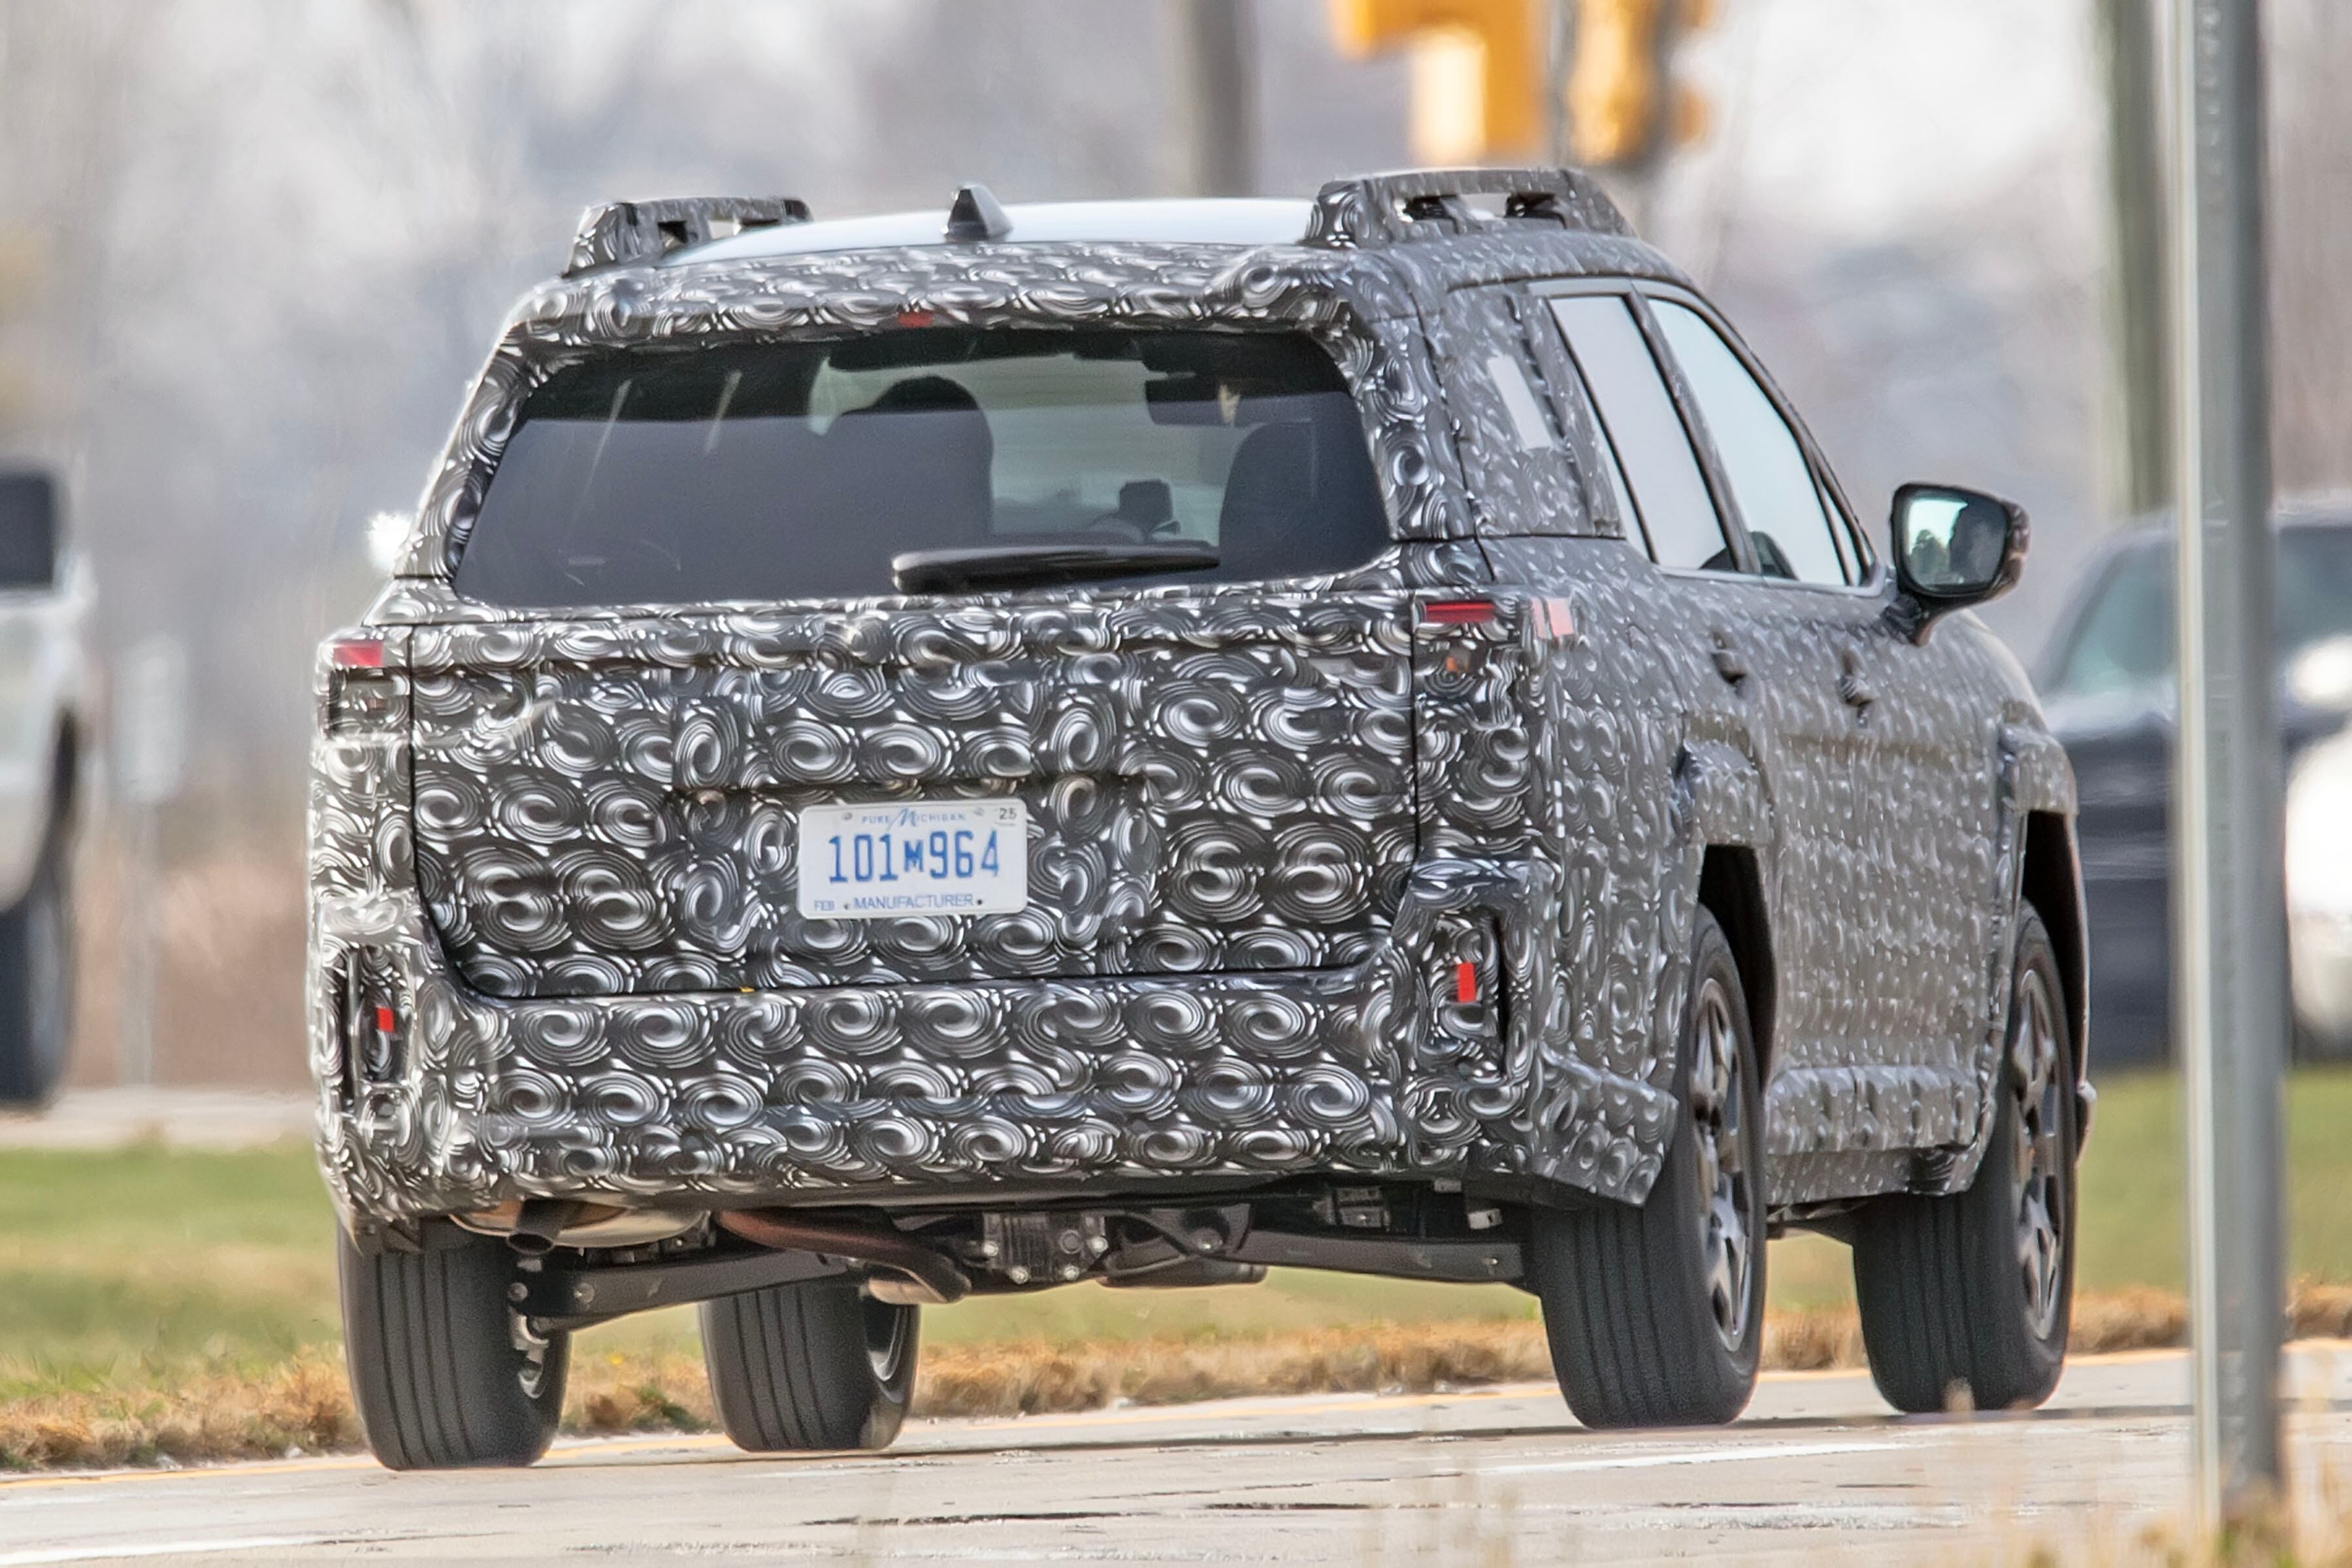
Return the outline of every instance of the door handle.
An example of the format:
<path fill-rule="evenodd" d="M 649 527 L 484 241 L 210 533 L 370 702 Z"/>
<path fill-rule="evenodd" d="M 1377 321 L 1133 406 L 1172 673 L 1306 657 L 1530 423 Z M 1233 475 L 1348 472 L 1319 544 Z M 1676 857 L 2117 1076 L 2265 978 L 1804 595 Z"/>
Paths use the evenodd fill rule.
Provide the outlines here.
<path fill-rule="evenodd" d="M 1712 659 L 1720 677 L 1728 683 L 1737 684 L 1748 677 L 1748 669 L 1744 658 L 1727 634 L 1720 630 L 1713 632 Z"/>
<path fill-rule="evenodd" d="M 1840 673 L 1837 683 L 1840 697 L 1844 703 L 1858 711 L 1864 710 L 1877 700 L 1877 692 L 1863 673 L 1859 658 L 1851 649 L 1840 651 Z"/>

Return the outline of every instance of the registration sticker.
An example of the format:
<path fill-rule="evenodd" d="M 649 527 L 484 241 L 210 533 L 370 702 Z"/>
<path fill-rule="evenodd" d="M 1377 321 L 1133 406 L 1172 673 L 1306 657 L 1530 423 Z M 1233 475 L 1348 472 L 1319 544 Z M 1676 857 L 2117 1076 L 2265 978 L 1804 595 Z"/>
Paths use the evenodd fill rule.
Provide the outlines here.
<path fill-rule="evenodd" d="M 797 845 L 797 906 L 805 918 L 842 920 L 1013 912 L 1027 904 L 1027 810 L 1022 801 L 992 798 L 969 801 L 880 803 L 806 808 L 800 816 Z"/>

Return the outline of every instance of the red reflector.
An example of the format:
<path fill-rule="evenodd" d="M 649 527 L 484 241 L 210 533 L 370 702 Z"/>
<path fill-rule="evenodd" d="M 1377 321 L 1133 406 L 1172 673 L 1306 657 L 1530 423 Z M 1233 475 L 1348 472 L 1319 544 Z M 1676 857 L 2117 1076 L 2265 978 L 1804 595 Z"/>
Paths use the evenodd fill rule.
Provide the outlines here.
<path fill-rule="evenodd" d="M 1455 989 L 1457 1004 L 1474 1004 L 1478 998 L 1476 965 L 1470 962 L 1460 962 L 1455 966 Z"/>
<path fill-rule="evenodd" d="M 1446 625 L 1479 625 L 1493 621 L 1497 614 L 1494 602 L 1485 600 L 1428 601 L 1422 606 L 1422 618 L 1425 624 Z"/>
<path fill-rule="evenodd" d="M 375 1009 L 375 1021 L 377 1031 L 385 1034 L 392 1034 L 395 1028 L 395 1016 L 393 1007 L 381 1005 Z"/>
<path fill-rule="evenodd" d="M 930 326 L 935 319 L 935 313 L 929 310 L 906 310 L 898 312 L 896 318 L 897 325 L 902 328 L 919 328 Z"/>
<path fill-rule="evenodd" d="M 331 662 L 337 668 L 382 668 L 383 664 L 383 645 L 382 641 L 371 638 L 347 638 L 335 640 L 331 646 Z"/>

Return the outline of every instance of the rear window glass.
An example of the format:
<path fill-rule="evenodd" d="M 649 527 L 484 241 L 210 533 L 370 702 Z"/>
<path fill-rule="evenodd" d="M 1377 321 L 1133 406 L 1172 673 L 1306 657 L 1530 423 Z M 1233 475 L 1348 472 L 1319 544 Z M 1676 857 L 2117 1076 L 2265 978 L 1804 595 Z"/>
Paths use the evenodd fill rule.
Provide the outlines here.
<path fill-rule="evenodd" d="M 1387 530 L 1361 424 L 1334 363 L 1311 339 L 1289 334 L 913 329 L 843 342 L 631 352 L 560 373 L 527 398 L 455 575 L 459 591 L 491 603 L 525 606 L 857 597 L 895 594 L 892 558 L 911 552 L 1045 544 L 1160 545 L 1216 557 L 1214 569 L 1121 574 L 1126 583 L 1240 581 L 1350 570 L 1387 547 Z"/>

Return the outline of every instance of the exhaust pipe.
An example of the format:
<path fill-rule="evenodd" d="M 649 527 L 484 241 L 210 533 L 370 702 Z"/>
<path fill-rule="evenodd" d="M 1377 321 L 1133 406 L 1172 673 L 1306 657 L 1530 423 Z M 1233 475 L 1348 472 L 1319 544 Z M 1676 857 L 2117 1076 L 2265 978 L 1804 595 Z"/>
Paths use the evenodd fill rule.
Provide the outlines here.
<path fill-rule="evenodd" d="M 589 1205 L 576 1200 L 556 1199 L 533 1199 L 522 1203 L 513 1228 L 507 1238 L 511 1250 L 529 1258 L 543 1257 L 555 1247 L 559 1235 L 572 1224 Z"/>
<path fill-rule="evenodd" d="M 954 1262 L 938 1251 L 896 1231 L 809 1218 L 787 1210 L 722 1211 L 713 1215 L 717 1226 L 731 1234 L 768 1248 L 824 1254 L 890 1269 L 909 1277 L 926 1304 L 944 1304 L 960 1300 L 970 1292 L 970 1279 Z"/>

